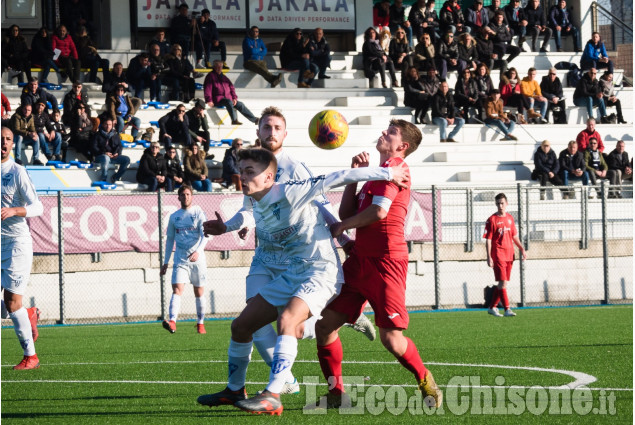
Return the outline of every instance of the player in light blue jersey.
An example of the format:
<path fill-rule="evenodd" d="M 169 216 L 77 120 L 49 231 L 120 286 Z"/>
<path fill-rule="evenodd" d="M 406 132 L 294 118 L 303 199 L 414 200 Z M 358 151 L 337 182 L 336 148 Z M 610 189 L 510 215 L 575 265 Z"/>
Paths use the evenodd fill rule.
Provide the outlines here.
<path fill-rule="evenodd" d="M 229 379 L 227 388 L 220 392 L 199 397 L 198 403 L 210 406 L 230 404 L 252 413 L 281 414 L 283 408 L 279 398 L 297 354 L 298 330 L 309 317 L 319 317 L 322 310 L 339 292 L 343 281 L 339 277 L 339 260 L 329 229 L 314 200 L 333 188 L 364 180 L 390 180 L 401 186 L 410 177 L 404 167 L 373 167 L 341 171 L 301 181 L 292 180 L 282 184 L 274 182 L 278 164 L 273 153 L 265 149 L 254 148 L 240 151 L 238 155 L 243 192 L 250 200 L 259 243 L 253 261 L 261 270 L 269 270 L 269 280 L 250 301 L 231 327 L 232 335 L 228 352 Z M 262 393 L 250 399 L 246 398 L 245 384 L 247 367 L 251 357 L 253 332 L 277 319 L 279 334 L 274 350 L 269 383 Z M 284 269 L 276 265 L 283 260 L 287 263 Z M 223 222 L 216 212 L 217 222 Z"/>
<path fill-rule="evenodd" d="M 207 220 L 201 207 L 192 205 L 192 187 L 188 185 L 182 185 L 178 190 L 178 197 L 182 208 L 170 215 L 167 231 L 167 236 L 164 261 L 159 274 L 165 275 L 168 267 L 174 245 L 176 242 L 172 279 L 173 294 L 170 301 L 169 312 L 169 321 L 163 320 L 163 327 L 171 333 L 176 333 L 176 323 L 179 313 L 183 288 L 186 282 L 192 283 L 196 300 L 197 320 L 197 331 L 200 335 L 206 333 L 204 322 L 206 305 L 204 295 L 204 288 L 206 281 L 206 273 L 207 269 L 204 249 L 207 240 L 203 232 L 203 223 Z"/>
<path fill-rule="evenodd" d="M 30 276 L 33 257 L 32 238 L 25 218 L 40 216 L 43 211 L 43 206 L 36 193 L 35 188 L 24 167 L 15 163 L 10 157 L 13 147 L 13 132 L 8 128 L 2 126 L 1 133 L 1 242 L 1 284 L 3 295 L 1 306 L 2 319 L 12 318 L 15 332 L 23 349 L 24 357 L 18 365 L 14 366 L 15 370 L 36 369 L 40 366 L 34 343 L 38 336 L 37 325 L 40 310 L 35 307 L 27 309 L 23 306 L 22 301 Z"/>

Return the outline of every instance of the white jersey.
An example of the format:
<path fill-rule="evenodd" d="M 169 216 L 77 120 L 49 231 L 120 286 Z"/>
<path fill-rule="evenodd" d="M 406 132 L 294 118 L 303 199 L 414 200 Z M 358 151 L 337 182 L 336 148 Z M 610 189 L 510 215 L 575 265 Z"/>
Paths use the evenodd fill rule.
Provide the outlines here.
<path fill-rule="evenodd" d="M 204 235 L 203 228 L 203 223 L 207 220 L 203 211 L 199 206 L 190 206 L 187 210 L 181 209 L 170 215 L 167 232 L 166 248 L 164 258 L 164 264 L 168 264 L 170 260 L 175 241 L 176 247 L 175 262 L 179 259 L 187 258 L 196 251 L 202 254 L 207 240 Z"/>
<path fill-rule="evenodd" d="M 11 158 L 1 164 L 1 173 L 2 183 L 1 183 L 2 195 L 1 208 L 14 207 L 24 207 L 27 213 L 25 217 L 14 216 L 1 221 L 1 233 L 3 246 L 13 241 L 24 240 L 31 240 L 29 228 L 26 221 L 26 217 L 31 217 L 40 216 L 43 211 L 43 206 L 37 195 L 34 185 L 29 177 L 25 168 L 15 163 Z"/>

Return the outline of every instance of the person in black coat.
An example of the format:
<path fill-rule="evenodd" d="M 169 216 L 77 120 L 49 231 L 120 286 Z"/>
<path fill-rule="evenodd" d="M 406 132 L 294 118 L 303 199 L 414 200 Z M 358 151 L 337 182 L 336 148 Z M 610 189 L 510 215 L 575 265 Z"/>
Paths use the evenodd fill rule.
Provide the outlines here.
<path fill-rule="evenodd" d="M 127 77 L 127 81 L 131 88 L 134 92 L 134 96 L 142 100 L 143 102 L 144 89 L 147 87 L 151 87 L 151 81 L 153 81 L 157 78 L 155 74 L 152 74 L 152 69 L 150 65 L 149 56 L 147 52 L 143 52 L 131 59 L 126 73 Z"/>
<path fill-rule="evenodd" d="M 598 81 L 596 78 L 597 71 L 594 67 L 585 73 L 576 86 L 573 97 L 573 101 L 576 106 L 582 107 L 586 107 L 589 118 L 593 118 L 593 107 L 597 105 L 600 115 L 600 123 L 607 123 L 607 114 L 605 104 L 603 98 L 603 93 Z"/>
<path fill-rule="evenodd" d="M 519 55 L 522 50 L 520 47 L 511 45 L 512 36 L 512 32 L 509 26 L 504 23 L 504 15 L 499 13 L 494 16 L 494 20 L 489 25 L 493 32 L 491 38 L 494 44 L 494 50 L 498 57 L 502 60 L 505 54 L 509 54 L 506 60 L 509 63 Z"/>
<path fill-rule="evenodd" d="M 184 104 L 179 104 L 176 109 L 163 116 L 159 121 L 160 132 L 159 137 L 159 141 L 163 141 L 166 150 L 175 143 L 181 144 L 185 147 L 189 147 L 192 143 L 191 135 L 189 129 L 189 120 L 185 112 L 186 110 Z"/>
<path fill-rule="evenodd" d="M 310 37 L 309 46 L 309 50 L 311 57 L 311 61 L 319 68 L 318 77 L 320 79 L 325 79 L 332 78 L 326 75 L 326 69 L 330 67 L 331 59 L 331 51 L 330 46 L 324 35 L 323 29 L 318 27 L 313 32 Z"/>
<path fill-rule="evenodd" d="M 467 68 L 467 63 L 459 57 L 459 48 L 458 44 L 454 39 L 454 33 L 447 31 L 442 39 L 439 43 L 436 50 L 437 52 L 437 69 L 440 70 L 440 75 L 441 79 L 445 79 L 447 75 L 447 70 L 456 70 L 458 74 L 462 74 L 463 70 Z"/>
<path fill-rule="evenodd" d="M 31 79 L 31 68 L 30 53 L 24 37 L 22 36 L 20 27 L 17 25 L 11 25 L 8 29 L 6 34 L 2 39 L 2 47 L 1 51 L 2 63 L 2 70 L 3 72 L 9 68 L 19 73 L 15 75 L 20 83 L 24 81 L 22 73 L 26 74 L 27 80 Z"/>
<path fill-rule="evenodd" d="M 173 44 L 171 48 L 171 53 L 165 56 L 164 64 L 167 66 L 162 79 L 162 85 L 171 86 L 170 100 L 176 100 L 185 102 L 189 102 L 193 98 L 195 93 L 194 68 L 183 52 L 183 48 L 178 44 Z"/>
<path fill-rule="evenodd" d="M 474 78 L 472 78 L 472 74 L 469 69 L 465 69 L 458 79 L 455 86 L 454 99 L 455 105 L 462 111 L 462 115 L 466 120 L 470 117 L 468 109 L 473 108 L 477 110 L 475 118 L 482 119 L 482 106 L 479 97 L 479 92 L 478 87 Z"/>
<path fill-rule="evenodd" d="M 148 186 L 147 191 L 154 192 L 163 187 L 169 192 L 173 191 L 172 180 L 166 178 L 167 174 L 167 170 L 166 163 L 163 156 L 160 152 L 160 144 L 157 142 L 152 142 L 150 147 L 145 149 L 140 161 L 136 176 L 137 182 Z"/>
<path fill-rule="evenodd" d="M 315 77 L 319 72 L 319 67 L 310 61 L 309 39 L 303 37 L 303 31 L 299 28 L 295 28 L 287 36 L 281 47 L 280 58 L 282 68 L 292 70 L 299 70 L 298 81 L 298 87 L 302 88 L 306 88 L 310 87 Z"/>
<path fill-rule="evenodd" d="M 94 136 L 92 145 L 91 152 L 95 157 L 95 162 L 101 165 L 100 180 L 105 182 L 110 164 L 119 164 L 118 171 L 110 178 L 109 182 L 114 183 L 121 178 L 129 166 L 130 160 L 128 156 L 122 155 L 123 148 L 119 134 L 114 128 L 113 120 L 109 117 L 105 116 L 101 123 L 99 129 Z"/>
<path fill-rule="evenodd" d="M 102 92 L 108 95 L 112 94 L 114 90 L 118 85 L 122 85 L 127 92 L 128 90 L 127 76 L 123 68 L 123 64 L 120 62 L 115 62 L 113 65 L 112 71 L 104 76 L 105 80 L 102 85 Z"/>
<path fill-rule="evenodd" d="M 406 72 L 406 76 L 404 80 L 404 105 L 415 109 L 414 116 L 415 124 L 421 124 L 429 108 L 431 96 L 425 89 L 421 81 L 420 81 L 418 72 L 415 67 L 410 67 Z"/>
<path fill-rule="evenodd" d="M 471 28 L 465 26 L 465 17 L 457 0 L 447 0 L 443 5 L 440 14 L 440 28 L 442 34 L 450 31 L 453 33 L 471 32 Z"/>
<path fill-rule="evenodd" d="M 548 119 L 549 111 L 553 111 L 554 119 L 554 124 L 567 124 L 566 109 L 566 104 L 564 98 L 563 88 L 560 80 L 556 73 L 556 68 L 551 68 L 547 76 L 544 76 L 541 81 L 540 86 L 542 94 L 548 101 L 548 109 L 547 116 L 544 118 Z"/>
<path fill-rule="evenodd" d="M 541 52 L 547 52 L 546 47 L 552 35 L 552 29 L 548 26 L 544 10 L 540 4 L 540 0 L 529 0 L 527 5 L 524 10 L 527 21 L 527 35 L 532 35 L 532 51 L 536 52 L 536 41 L 539 34 L 544 34 L 544 37 L 542 45 L 540 49 Z"/>
<path fill-rule="evenodd" d="M 210 11 L 207 9 L 202 9 L 201 16 L 198 20 L 195 20 L 200 37 L 195 36 L 195 50 L 196 54 L 197 68 L 211 68 L 211 51 L 216 51 L 220 52 L 221 60 L 223 63 L 223 69 L 229 69 L 226 62 L 227 56 L 226 46 L 225 42 L 220 40 L 220 38 L 216 23 L 210 19 Z M 203 63 L 203 51 L 205 54 L 205 63 Z"/>
<path fill-rule="evenodd" d="M 222 175 L 223 181 L 221 184 L 226 188 L 233 184 L 234 184 L 236 191 L 242 191 L 242 185 L 240 179 L 240 171 L 238 165 L 238 160 L 237 155 L 240 150 L 243 149 L 243 139 L 237 138 L 232 141 L 231 148 L 227 149 L 225 152 L 224 158 L 222 162 L 223 166 Z"/>
<path fill-rule="evenodd" d="M 43 100 L 46 106 L 46 101 L 50 103 L 53 110 L 57 110 L 59 109 L 57 100 L 55 96 L 48 92 L 43 88 L 39 87 L 39 83 L 37 78 L 31 77 L 28 83 L 24 88 L 21 95 L 20 102 L 21 105 L 29 104 L 34 106 L 38 101 Z"/>
<path fill-rule="evenodd" d="M 178 14 L 172 18 L 170 25 L 171 39 L 171 45 L 178 44 L 183 48 L 183 56 L 187 57 L 189 51 L 192 38 L 192 28 L 196 22 L 188 17 L 189 6 L 185 3 L 181 3 L 178 8 Z"/>
<path fill-rule="evenodd" d="M 555 153 L 551 149 L 551 145 L 548 140 L 544 140 L 541 145 L 534 154 L 534 162 L 535 168 L 531 175 L 531 179 L 539 181 L 541 186 L 545 187 L 549 181 L 554 185 L 562 187 L 563 183 L 558 174 L 560 169 L 560 165 Z M 545 200 L 545 189 L 540 189 L 540 199 Z M 568 193 L 568 190 L 560 188 L 563 194 Z"/>
<path fill-rule="evenodd" d="M 176 148 L 173 146 L 168 147 L 164 156 L 166 167 L 166 181 L 170 180 L 171 190 L 167 190 L 167 182 L 166 185 L 166 191 L 172 191 L 183 183 L 184 175 L 183 169 L 177 154 Z"/>
<path fill-rule="evenodd" d="M 449 87 L 447 81 L 443 81 L 440 85 L 439 89 L 432 99 L 432 119 L 435 125 L 439 126 L 441 143 L 448 142 L 456 142 L 453 137 L 458 133 L 464 124 L 465 120 L 456 115 L 455 112 L 453 96 L 449 91 Z M 455 125 L 455 127 L 446 138 L 446 130 L 449 125 Z"/>
<path fill-rule="evenodd" d="M 372 27 L 369 27 L 364 34 L 364 43 L 362 48 L 363 60 L 365 75 L 369 80 L 371 89 L 373 86 L 373 81 L 377 72 L 379 72 L 383 88 L 387 88 L 385 73 L 387 67 L 388 68 L 392 81 L 393 87 L 398 87 L 399 85 L 396 79 L 394 65 L 384 52 L 379 43 L 376 30 Z"/>
<path fill-rule="evenodd" d="M 608 168 L 616 173 L 617 184 L 621 185 L 624 180 L 629 180 L 633 181 L 633 165 L 632 158 L 629 162 L 629 156 L 625 149 L 625 143 L 623 140 L 619 140 L 616 145 L 616 148 L 610 152 L 607 158 L 607 162 Z M 622 198 L 621 190 L 616 190 L 613 197 Z"/>
<path fill-rule="evenodd" d="M 77 119 L 77 107 L 80 103 L 85 107 L 89 118 L 91 114 L 91 110 L 88 104 L 89 100 L 87 91 L 83 89 L 82 83 L 78 81 L 74 81 L 71 90 L 63 97 L 63 111 L 62 120 L 65 125 L 69 127 L 73 126 Z"/>
<path fill-rule="evenodd" d="M 45 27 L 41 27 L 32 40 L 31 47 L 31 64 L 42 67 L 42 72 L 40 75 L 40 83 L 48 83 L 47 78 L 52 67 L 58 75 L 58 80 L 62 81 L 60 76 L 59 78 L 59 69 L 53 60 L 54 55 L 51 38 L 48 31 Z"/>
<path fill-rule="evenodd" d="M 396 32 L 394 37 L 391 40 L 389 46 L 389 56 L 396 68 L 400 68 L 402 78 L 401 85 L 403 86 L 405 77 L 408 69 L 413 66 L 412 50 L 406 37 L 405 29 L 399 28 Z"/>
<path fill-rule="evenodd" d="M 513 33 L 519 37 L 518 44 L 520 51 L 525 52 L 524 48 L 522 47 L 526 39 L 527 27 L 528 23 L 525 11 L 522 7 L 520 0 L 511 0 L 509 4 L 503 8 L 506 17 L 506 21 Z"/>
<path fill-rule="evenodd" d="M 495 33 L 489 26 L 484 26 L 476 37 L 476 46 L 478 57 L 478 62 L 485 63 L 490 70 L 495 69 L 500 69 L 500 73 L 501 77 L 507 70 L 508 64 L 506 60 L 500 58 L 498 54 L 494 50 L 494 44 L 491 38 Z"/>
<path fill-rule="evenodd" d="M 560 175 L 565 186 L 568 186 L 570 180 L 581 180 L 583 185 L 589 185 L 589 176 L 586 170 L 586 165 L 584 156 L 582 152 L 578 150 L 578 146 L 576 141 L 573 140 L 568 143 L 568 147 L 562 151 L 560 153 L 558 158 L 560 167 Z M 568 191 L 568 196 L 565 192 L 563 195 L 564 198 L 575 199 L 575 193 L 573 189 Z"/>

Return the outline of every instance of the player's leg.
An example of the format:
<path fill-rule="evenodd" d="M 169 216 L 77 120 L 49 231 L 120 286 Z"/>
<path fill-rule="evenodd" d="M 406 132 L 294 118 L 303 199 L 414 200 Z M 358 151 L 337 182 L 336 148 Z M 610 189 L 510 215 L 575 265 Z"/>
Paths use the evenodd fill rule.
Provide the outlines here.
<path fill-rule="evenodd" d="M 197 332 L 200 334 L 207 334 L 204 326 L 204 322 L 206 311 L 206 302 L 204 295 L 207 268 L 204 255 L 202 255 L 196 263 L 191 266 L 190 281 L 192 284 L 195 297 L 195 302 L 197 314 Z"/>
<path fill-rule="evenodd" d="M 18 370 L 39 368 L 39 360 L 36 353 L 34 343 L 31 323 L 27 309 L 22 306 L 22 295 L 11 292 L 8 290 L 4 290 L 3 305 L 4 309 L 7 313 L 8 318 L 12 320 L 14 326 L 14 330 L 22 348 L 24 356 L 21 362 L 13 368 Z M 4 282 L 6 276 L 3 269 L 2 277 Z"/>
<path fill-rule="evenodd" d="M 507 292 L 507 284 L 510 279 L 511 272 L 513 261 L 508 261 L 504 263 L 501 272 L 501 280 L 499 283 L 499 289 L 503 303 L 504 309 L 505 309 L 504 316 L 509 317 L 517 316 L 510 308 L 509 298 Z"/>
<path fill-rule="evenodd" d="M 498 283 L 493 290 L 492 296 L 488 310 L 488 314 L 490 314 L 496 317 L 502 317 L 498 310 L 498 305 L 501 299 L 504 283 L 501 279 L 502 273 L 504 265 L 497 258 L 493 258 L 493 268 L 495 276 L 495 279 Z"/>
<path fill-rule="evenodd" d="M 173 274 L 172 293 L 169 306 L 169 321 L 164 320 L 162 324 L 165 329 L 171 333 L 175 333 L 176 329 L 176 323 L 180 310 L 181 302 L 181 298 L 184 286 L 184 283 L 176 283 L 177 274 L 176 265 L 175 270 Z"/>

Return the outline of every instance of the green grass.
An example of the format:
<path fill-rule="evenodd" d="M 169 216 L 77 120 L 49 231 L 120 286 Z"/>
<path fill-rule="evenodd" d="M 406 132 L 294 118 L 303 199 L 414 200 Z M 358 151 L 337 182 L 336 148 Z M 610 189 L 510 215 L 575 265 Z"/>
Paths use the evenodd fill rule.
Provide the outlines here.
<path fill-rule="evenodd" d="M 631 305 L 601 307 L 527 309 L 519 310 L 516 318 L 494 318 L 481 311 L 461 311 L 411 314 L 410 329 L 405 333 L 416 342 L 422 357 L 445 392 L 444 410 L 430 415 L 406 409 L 396 416 L 379 404 L 375 408 L 367 403 L 363 414 L 330 411 L 324 415 L 308 415 L 302 411 L 310 392 L 325 393 L 326 387 L 304 387 L 299 395 L 283 396 L 284 412 L 280 418 L 252 416 L 232 407 L 209 409 L 196 404 L 197 395 L 222 390 L 227 374 L 226 359 L 230 321 L 207 321 L 207 335 L 197 335 L 194 322 L 179 322 L 177 333 L 170 336 L 158 323 L 148 324 L 93 326 L 41 327 L 37 348 L 42 368 L 32 371 L 15 371 L 10 368 L 21 359 L 22 353 L 12 329 L 2 329 L 2 420 L 8 423 L 67 423 L 111 424 L 224 422 L 247 423 L 273 422 L 278 423 L 402 423 L 415 420 L 431 423 L 590 423 L 633 423 L 633 310 Z M 552 371 L 484 367 L 484 365 L 527 367 L 581 372 L 598 379 L 590 385 L 594 408 L 600 407 L 600 396 L 615 397 L 615 414 L 549 414 L 552 403 L 538 415 L 529 410 L 482 415 L 478 406 L 489 402 L 470 402 L 470 397 L 480 392 L 445 387 L 464 376 L 480 380 L 481 385 L 521 386 L 522 399 L 533 400 L 542 390 L 526 390 L 532 386 L 558 386 L 573 382 L 575 377 Z M 370 342 L 349 328 L 341 331 L 345 358 L 344 375 L 351 377 L 368 377 L 365 387 L 384 385 L 361 393 L 368 400 L 373 393 L 400 393 L 414 401 L 415 388 L 413 376 L 397 363 L 378 341 Z M 314 341 L 302 341 L 293 371 L 301 382 L 321 375 Z M 248 391 L 252 393 L 263 388 L 268 378 L 268 371 L 255 350 L 248 374 Z M 514 408 L 505 389 L 490 390 L 499 406 Z M 456 395 L 468 398 L 469 404 L 461 404 Z M 461 415 L 460 405 L 471 409 Z"/>

